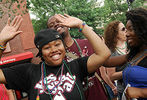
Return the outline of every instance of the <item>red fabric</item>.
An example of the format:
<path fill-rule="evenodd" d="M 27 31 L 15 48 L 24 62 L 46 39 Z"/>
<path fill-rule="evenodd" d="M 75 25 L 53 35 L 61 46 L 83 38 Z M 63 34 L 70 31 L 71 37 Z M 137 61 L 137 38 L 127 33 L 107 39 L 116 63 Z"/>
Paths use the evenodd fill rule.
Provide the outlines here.
<path fill-rule="evenodd" d="M 86 100 L 107 100 L 107 97 L 104 90 L 102 85 L 98 79 L 94 76 L 90 77 L 89 76 L 88 83 L 88 89 L 84 91 L 86 92 L 84 93 L 86 98 Z M 88 56 L 92 54 L 93 52 L 93 50 L 91 46 L 88 41 L 89 40 L 83 39 L 77 39 L 75 40 L 79 43 L 78 44 L 80 47 L 83 55 Z M 75 42 L 74 43 L 71 47 L 70 46 L 67 50 L 70 52 L 71 52 L 76 55 L 80 57 L 80 53 L 78 48 Z M 99 76 L 101 76 L 98 68 L 97 70 L 97 74 L 98 72 Z M 70 62 L 69 58 L 68 59 Z M 84 87 L 86 87 L 85 85 Z"/>
<path fill-rule="evenodd" d="M 102 85 L 98 79 L 94 76 L 92 78 L 91 76 L 88 80 L 88 84 L 89 82 L 88 87 L 88 88 L 85 92 L 85 96 L 86 100 L 107 100 L 107 96 L 104 90 Z M 99 75 L 101 77 L 99 73 L 100 73 L 98 68 L 97 72 Z"/>
<path fill-rule="evenodd" d="M 22 96 L 21 97 L 21 92 L 16 90 L 15 91 L 15 92 L 17 100 L 21 100 Z"/>
<path fill-rule="evenodd" d="M 4 57 L 3 56 L 0 60 L 0 65 L 2 65 L 15 62 L 27 59 L 32 58 L 33 58 L 33 53 L 31 52 L 24 52 L 26 53 L 22 53 L 15 55 Z"/>
<path fill-rule="evenodd" d="M 4 84 L 0 84 L 0 100 L 9 100 L 9 96 L 7 95 L 7 91 L 5 85 Z"/>

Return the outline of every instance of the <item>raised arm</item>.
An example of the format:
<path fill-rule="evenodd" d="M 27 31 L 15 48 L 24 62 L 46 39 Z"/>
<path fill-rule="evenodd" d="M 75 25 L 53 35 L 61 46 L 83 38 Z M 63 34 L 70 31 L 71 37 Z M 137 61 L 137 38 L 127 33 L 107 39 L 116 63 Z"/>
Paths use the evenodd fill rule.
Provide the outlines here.
<path fill-rule="evenodd" d="M 87 65 L 88 72 L 91 73 L 93 72 L 107 60 L 110 55 L 110 52 L 106 45 L 105 45 L 101 39 L 88 25 L 84 24 L 83 25 L 83 21 L 75 17 L 70 16 L 66 14 L 63 16 L 61 15 L 57 16 L 58 20 L 62 23 L 58 24 L 61 25 L 59 24 L 72 28 L 76 28 L 80 29 L 82 26 L 82 30 L 81 31 L 84 35 L 89 41 L 92 46 L 93 50 L 94 50 L 94 54 L 91 55 L 88 60 Z"/>
<path fill-rule="evenodd" d="M 0 34 L 0 60 L 2 55 L 2 54 L 5 49 L 5 47 L 8 41 L 12 40 L 15 36 L 22 32 L 23 31 L 18 31 L 19 28 L 23 19 L 22 18 L 21 16 L 16 16 L 10 24 L 10 18 L 8 19 L 7 24 L 2 30 Z M 2 70 L 0 68 L 0 82 L 2 83 L 6 83 L 6 81 L 3 74 Z"/>

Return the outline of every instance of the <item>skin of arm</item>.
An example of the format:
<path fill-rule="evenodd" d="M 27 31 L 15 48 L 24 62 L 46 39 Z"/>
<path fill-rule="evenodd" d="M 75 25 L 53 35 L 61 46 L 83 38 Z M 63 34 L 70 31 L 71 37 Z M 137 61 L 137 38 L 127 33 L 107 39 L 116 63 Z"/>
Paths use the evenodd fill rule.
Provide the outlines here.
<path fill-rule="evenodd" d="M 106 67 L 111 67 L 120 66 L 126 63 L 127 61 L 127 55 L 119 55 L 121 56 L 117 56 L 109 57 L 109 59 L 107 59 L 103 65 Z"/>
<path fill-rule="evenodd" d="M 15 100 L 14 93 L 13 95 L 13 90 L 7 90 L 7 95 L 9 96 L 9 100 Z"/>
<path fill-rule="evenodd" d="M 19 28 L 21 24 L 23 19 L 22 18 L 21 16 L 16 16 L 10 24 L 10 17 L 8 20 L 7 24 L 2 30 L 0 34 L 0 45 L 6 46 L 4 45 L 8 44 L 6 43 L 11 40 L 16 36 L 21 33 L 22 33 L 22 31 L 18 31 Z M 0 70 L 0 83 L 6 83 L 6 81 L 3 73 L 1 69 Z M 1 58 L 3 52 L 4 51 L 0 50 L 0 60 Z"/>
<path fill-rule="evenodd" d="M 87 68 L 89 73 L 95 72 L 96 69 L 102 65 L 105 61 L 106 60 L 107 60 L 111 53 L 109 49 L 107 47 L 103 42 L 99 36 L 87 25 L 85 24 L 82 30 L 82 32 L 86 38 L 87 38 L 91 45 L 94 51 L 94 54 L 91 55 L 88 60 L 87 64 Z M 58 24 L 61 25 L 71 28 L 76 28 L 80 29 L 82 27 L 83 21 L 75 17 L 70 16 L 66 14 L 65 13 L 63 17 L 63 15 L 59 15 L 59 16 L 58 20 L 62 23 Z"/>
<path fill-rule="evenodd" d="M 113 81 L 122 79 L 122 71 L 118 72 L 111 73 L 113 74 L 110 76 L 111 81 L 112 80 Z"/>
<path fill-rule="evenodd" d="M 110 79 L 109 75 L 107 73 L 107 69 L 103 66 L 100 67 L 100 72 L 103 79 L 112 89 L 114 89 L 113 93 L 116 95 L 117 93 L 117 89 L 115 85 L 114 85 Z M 115 88 L 116 88 L 116 89 L 115 90 Z"/>
<path fill-rule="evenodd" d="M 116 70 L 115 66 L 114 68 L 107 68 L 107 73 L 111 80 L 112 81 L 118 80 L 122 79 L 122 71 L 118 72 L 114 71 Z"/>
<path fill-rule="evenodd" d="M 147 88 L 140 88 L 132 87 L 128 87 L 126 91 L 126 95 L 129 99 L 132 98 L 147 98 Z"/>

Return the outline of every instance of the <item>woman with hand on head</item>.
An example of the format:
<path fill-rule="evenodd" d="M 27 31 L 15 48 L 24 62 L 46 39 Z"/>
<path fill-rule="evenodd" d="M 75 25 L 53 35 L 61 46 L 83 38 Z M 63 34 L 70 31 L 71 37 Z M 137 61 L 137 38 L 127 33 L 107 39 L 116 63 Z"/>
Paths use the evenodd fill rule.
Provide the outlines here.
<path fill-rule="evenodd" d="M 0 82 L 7 84 L 7 87 L 10 88 L 28 92 L 29 98 L 28 96 L 29 100 L 34 100 L 35 98 L 38 100 L 83 100 L 85 99 L 83 94 L 82 83 L 84 77 L 91 73 L 95 72 L 96 69 L 103 64 L 106 59 L 110 56 L 110 52 L 108 48 L 107 47 L 92 29 L 81 20 L 75 17 L 72 17 L 68 15 L 61 15 L 57 17 L 59 18 L 60 23 L 58 24 L 66 26 L 70 28 L 79 28 L 80 30 L 89 41 L 94 49 L 95 53 L 88 57 L 82 57 L 74 60 L 68 63 L 64 61 L 65 53 L 66 52 L 63 40 L 59 33 L 57 31 L 50 29 L 41 30 L 35 37 L 34 41 L 36 46 L 39 50 L 38 56 L 42 57 L 42 62 L 39 64 L 35 64 L 29 63 L 17 65 L 10 68 L 1 69 L 0 72 Z M 3 34 L 3 31 L 2 31 L 0 35 L 0 42 L 4 43 L 0 45 L 4 45 L 7 42 L 15 37 L 20 31 L 17 31 L 18 27 L 19 27 L 21 22 L 21 18 L 20 17 L 16 17 L 12 24 L 9 24 L 2 30 L 6 30 Z M 12 26 L 15 31 L 13 31 L 14 36 L 10 37 L 11 32 L 6 28 Z M 2 54 L 2 49 L 1 51 L 1 56 Z M 1 38 L 1 37 L 5 37 L 6 38 Z"/>

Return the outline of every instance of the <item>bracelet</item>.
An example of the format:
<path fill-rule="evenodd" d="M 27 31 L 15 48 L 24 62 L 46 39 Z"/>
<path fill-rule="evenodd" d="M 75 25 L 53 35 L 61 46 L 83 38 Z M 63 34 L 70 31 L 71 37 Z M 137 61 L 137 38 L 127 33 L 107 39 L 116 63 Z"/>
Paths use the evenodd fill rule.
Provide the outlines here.
<path fill-rule="evenodd" d="M 6 46 L 0 45 L 0 50 L 3 50 L 3 52 L 6 48 Z"/>
<path fill-rule="evenodd" d="M 87 23 L 83 22 L 81 28 L 80 26 L 79 32 L 82 32 L 83 29 L 86 24 Z"/>

